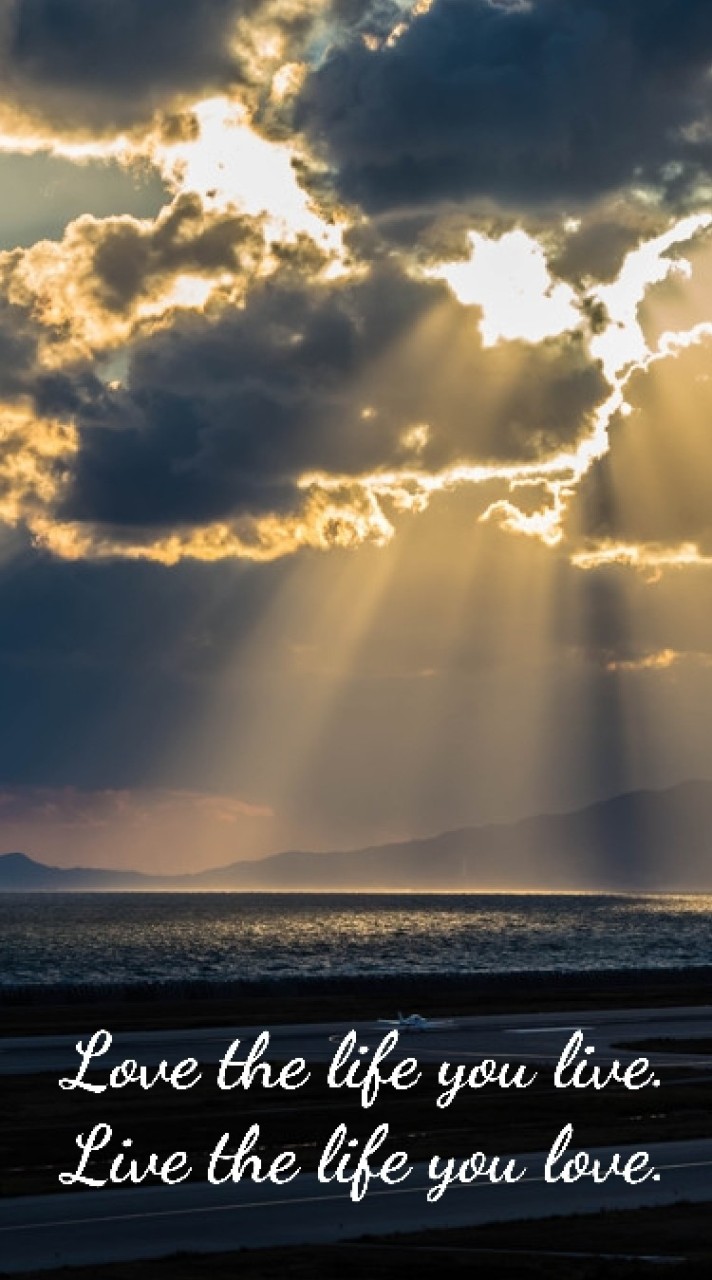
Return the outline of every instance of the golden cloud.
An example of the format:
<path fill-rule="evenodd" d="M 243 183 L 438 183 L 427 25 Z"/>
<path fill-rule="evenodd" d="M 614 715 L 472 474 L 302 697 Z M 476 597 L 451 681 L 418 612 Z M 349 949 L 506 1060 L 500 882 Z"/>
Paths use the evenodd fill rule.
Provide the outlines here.
<path fill-rule="evenodd" d="M 66 482 L 68 467 L 77 450 L 77 438 L 74 428 L 61 421 L 39 418 L 28 408 L 16 405 L 0 404 L 0 521 L 12 527 L 24 524 L 31 528 L 36 520 L 42 522 L 59 498 Z"/>
<path fill-rule="evenodd" d="M 168 533 L 146 531 L 142 538 L 135 530 L 129 535 L 81 523 L 58 520 L 50 511 L 32 516 L 30 528 L 37 544 L 63 560 L 118 559 L 153 562 L 171 566 L 188 559 L 208 563 L 232 559 L 266 563 L 308 549 L 325 551 L 336 548 L 350 548 L 367 543 L 383 546 L 394 536 L 394 530 L 374 496 L 358 485 L 337 494 L 311 488 L 299 513 L 284 515 L 270 514 L 260 517 L 241 517 L 232 521 L 215 522 L 187 530 Z"/>
<path fill-rule="evenodd" d="M 587 547 L 571 554 L 571 563 L 578 568 L 588 570 L 614 565 L 631 567 L 656 580 L 664 570 L 712 566 L 712 556 L 701 551 L 698 543 L 688 542 L 675 545 L 667 545 L 653 542 L 640 544 L 619 542 L 605 539 L 597 543 L 592 541 Z"/>

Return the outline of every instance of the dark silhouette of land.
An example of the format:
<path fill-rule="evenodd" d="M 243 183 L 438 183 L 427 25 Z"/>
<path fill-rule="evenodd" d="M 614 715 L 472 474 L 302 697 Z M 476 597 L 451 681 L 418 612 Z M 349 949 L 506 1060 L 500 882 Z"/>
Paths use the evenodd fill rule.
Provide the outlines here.
<path fill-rule="evenodd" d="M 712 891 L 712 781 L 690 781 L 662 791 L 641 790 L 620 795 L 572 812 L 536 816 L 513 823 L 469 827 L 433 836 L 348 851 L 325 853 L 289 851 L 258 860 L 244 860 L 196 874 L 168 877 L 130 871 L 51 867 L 15 852 L 0 856 L 0 892 L 179 890 L 290 891 L 571 891 Z"/>

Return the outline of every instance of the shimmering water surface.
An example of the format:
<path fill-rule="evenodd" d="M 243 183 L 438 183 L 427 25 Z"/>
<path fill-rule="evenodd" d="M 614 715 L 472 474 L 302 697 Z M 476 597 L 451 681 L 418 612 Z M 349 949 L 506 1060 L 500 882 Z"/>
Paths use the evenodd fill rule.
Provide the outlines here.
<path fill-rule="evenodd" d="M 712 896 L 611 897 L 575 896 L 331 895 L 119 894 L 115 895 L 0 895 L 0 985 L 138 983 L 150 981 L 218 981 L 276 979 L 282 977 L 581 970 L 698 966 L 712 964 Z"/>

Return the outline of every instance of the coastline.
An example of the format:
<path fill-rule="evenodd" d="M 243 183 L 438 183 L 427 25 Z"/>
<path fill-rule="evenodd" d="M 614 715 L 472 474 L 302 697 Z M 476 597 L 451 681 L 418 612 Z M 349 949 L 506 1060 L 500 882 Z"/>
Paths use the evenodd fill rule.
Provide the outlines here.
<path fill-rule="evenodd" d="M 429 1016 L 528 1011 L 534 1007 L 542 1012 L 577 1008 L 658 1007 L 670 1004 L 708 1004 L 712 998 L 712 966 L 568 971 L 481 972 L 322 977 L 292 975 L 260 980 L 149 982 L 125 984 L 37 984 L 0 987 L 0 1036 L 69 1033 L 108 1024 L 112 1030 L 182 1028 L 257 1023 L 317 1022 L 347 1016 L 363 1020 L 391 1014 L 400 1007 Z"/>

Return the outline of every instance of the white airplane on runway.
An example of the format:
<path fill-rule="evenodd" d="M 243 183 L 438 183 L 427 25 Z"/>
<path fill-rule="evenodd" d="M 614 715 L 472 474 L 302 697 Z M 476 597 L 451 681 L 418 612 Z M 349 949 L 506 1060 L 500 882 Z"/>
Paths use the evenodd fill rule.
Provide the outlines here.
<path fill-rule="evenodd" d="M 399 1011 L 396 1019 L 378 1019 L 379 1025 L 384 1025 L 396 1028 L 403 1031 L 412 1031 L 419 1032 L 453 1025 L 454 1019 L 432 1019 L 424 1017 L 416 1013 L 405 1015 Z"/>

